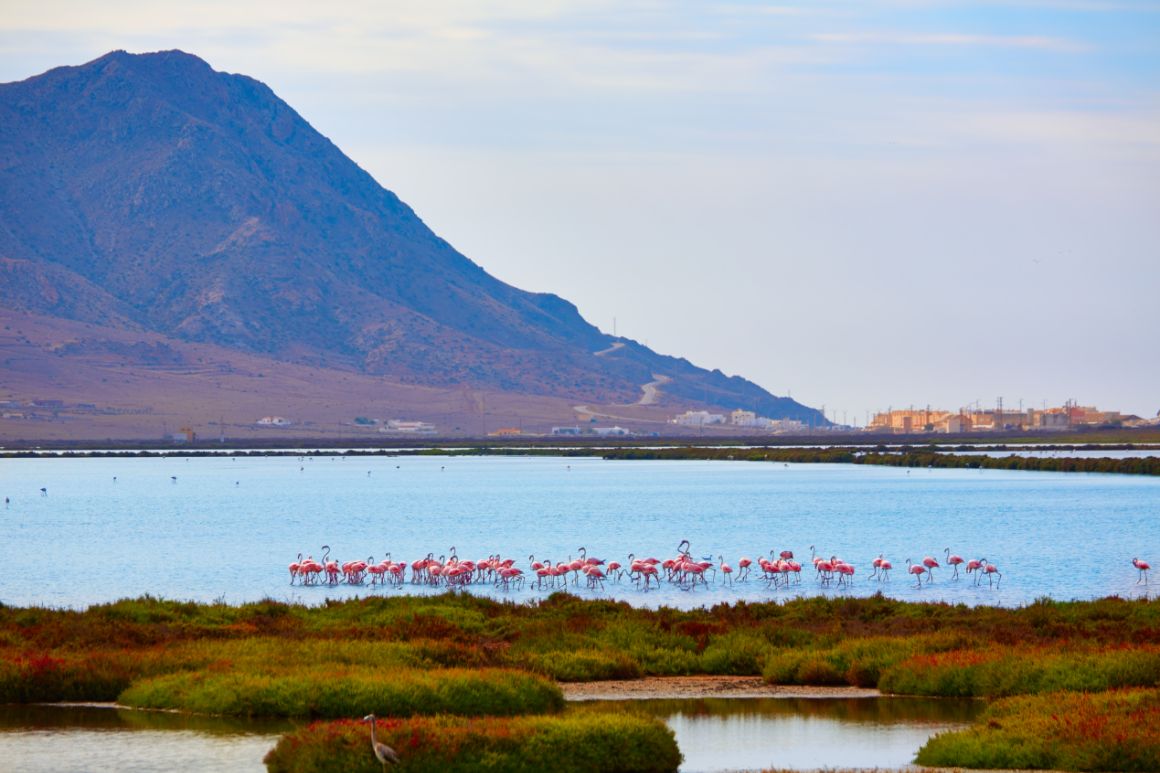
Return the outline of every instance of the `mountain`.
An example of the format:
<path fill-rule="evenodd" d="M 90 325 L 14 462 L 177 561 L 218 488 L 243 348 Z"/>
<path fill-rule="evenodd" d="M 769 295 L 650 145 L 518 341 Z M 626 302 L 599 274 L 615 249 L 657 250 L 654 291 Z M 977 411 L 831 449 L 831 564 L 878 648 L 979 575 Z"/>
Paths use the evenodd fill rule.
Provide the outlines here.
<path fill-rule="evenodd" d="M 744 407 L 772 417 L 826 423 L 817 411 L 771 394 L 751 382 L 656 353 L 634 341 L 607 336 L 583 319 L 574 305 L 553 294 L 524 292 L 494 278 L 431 231 L 401 199 L 385 189 L 262 83 L 249 77 L 216 72 L 203 59 L 178 51 L 133 55 L 119 50 L 78 67 L 61 67 L 27 80 L 0 85 L 0 301 L 5 312 L 90 325 L 96 330 L 165 337 L 167 341 L 202 344 L 281 362 L 429 387 L 465 387 L 607 405 L 655 402 L 662 405 Z"/>

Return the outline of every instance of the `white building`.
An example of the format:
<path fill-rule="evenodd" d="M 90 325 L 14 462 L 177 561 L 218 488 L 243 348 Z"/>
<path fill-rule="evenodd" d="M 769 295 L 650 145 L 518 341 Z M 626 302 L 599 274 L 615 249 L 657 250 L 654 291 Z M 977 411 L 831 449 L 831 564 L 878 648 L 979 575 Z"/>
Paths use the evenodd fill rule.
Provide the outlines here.
<path fill-rule="evenodd" d="M 436 425 L 427 422 L 392 419 L 387 421 L 385 426 L 380 427 L 379 431 L 385 433 L 416 434 L 426 434 L 428 435 L 436 433 Z"/>
<path fill-rule="evenodd" d="M 755 412 L 738 409 L 731 412 L 730 417 L 730 423 L 735 426 L 750 427 L 757 426 L 757 422 L 758 418 Z"/>
<path fill-rule="evenodd" d="M 284 427 L 293 425 L 291 421 L 283 417 L 277 416 L 267 416 L 260 419 L 256 422 L 260 426 L 267 426 Z"/>
<path fill-rule="evenodd" d="M 721 414 L 715 414 L 704 411 L 694 411 L 690 410 L 674 418 L 672 423 L 685 426 L 699 426 L 721 424 L 725 424 L 726 420 L 725 416 Z"/>
<path fill-rule="evenodd" d="M 578 436 L 582 434 L 579 426 L 559 426 L 552 428 L 551 433 L 552 435 L 563 436 Z"/>
<path fill-rule="evenodd" d="M 593 433 L 600 437 L 621 436 L 628 436 L 632 434 L 630 430 L 616 426 L 611 427 L 596 427 L 592 429 Z"/>

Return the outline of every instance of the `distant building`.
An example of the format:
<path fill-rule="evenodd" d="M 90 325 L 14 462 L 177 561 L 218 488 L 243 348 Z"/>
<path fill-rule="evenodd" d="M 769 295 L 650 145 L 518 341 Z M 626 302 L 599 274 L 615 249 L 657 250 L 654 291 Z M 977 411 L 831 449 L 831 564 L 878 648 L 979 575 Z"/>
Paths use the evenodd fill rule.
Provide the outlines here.
<path fill-rule="evenodd" d="M 500 428 L 488 433 L 488 437 L 510 437 L 522 435 L 522 429 L 508 427 L 506 428 Z"/>
<path fill-rule="evenodd" d="M 721 414 L 716 414 L 705 411 L 695 411 L 689 410 L 673 419 L 674 424 L 686 426 L 697 426 L 725 424 L 726 420 L 725 416 Z"/>
<path fill-rule="evenodd" d="M 893 410 L 876 414 L 866 429 L 870 431 L 905 434 L 929 432 L 957 434 L 967 432 L 980 432 L 1014 430 L 1063 430 L 1079 426 L 1121 425 L 1129 418 L 1117 411 L 1101 411 L 1091 406 L 1079 406 L 1068 402 L 1066 406 L 1043 409 L 1012 410 L 999 408 L 993 409 L 960 410 L 954 413 L 936 410 Z"/>
<path fill-rule="evenodd" d="M 611 427 L 596 427 L 592 429 L 592 432 L 598 436 L 602 437 L 619 436 L 629 436 L 633 433 L 630 430 L 617 426 Z"/>
<path fill-rule="evenodd" d="M 380 427 L 379 431 L 385 433 L 414 434 L 435 434 L 436 430 L 435 425 L 427 422 L 392 419 L 387 421 L 385 426 Z"/>
<path fill-rule="evenodd" d="M 730 417 L 730 423 L 735 426 L 750 427 L 757 426 L 758 417 L 755 412 L 738 409 L 731 412 Z"/>
<path fill-rule="evenodd" d="M 582 433 L 580 427 L 576 426 L 558 426 L 551 429 L 551 434 L 555 436 L 580 436 Z"/>
<path fill-rule="evenodd" d="M 291 421 L 283 417 L 277 416 L 267 416 L 260 419 L 256 422 L 257 425 L 262 426 L 287 427 L 292 425 Z"/>

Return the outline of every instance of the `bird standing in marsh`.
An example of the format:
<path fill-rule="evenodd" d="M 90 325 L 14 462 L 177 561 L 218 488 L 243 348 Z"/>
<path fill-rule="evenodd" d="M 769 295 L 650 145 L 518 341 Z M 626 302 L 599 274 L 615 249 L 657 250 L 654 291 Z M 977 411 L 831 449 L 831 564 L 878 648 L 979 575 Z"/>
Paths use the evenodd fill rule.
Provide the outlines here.
<path fill-rule="evenodd" d="M 372 713 L 364 717 L 363 721 L 369 721 L 371 726 L 371 744 L 372 750 L 375 756 L 381 763 L 385 772 L 388 764 L 399 764 L 401 760 L 396 752 L 389 746 L 384 743 L 377 741 L 376 732 L 376 716 Z"/>

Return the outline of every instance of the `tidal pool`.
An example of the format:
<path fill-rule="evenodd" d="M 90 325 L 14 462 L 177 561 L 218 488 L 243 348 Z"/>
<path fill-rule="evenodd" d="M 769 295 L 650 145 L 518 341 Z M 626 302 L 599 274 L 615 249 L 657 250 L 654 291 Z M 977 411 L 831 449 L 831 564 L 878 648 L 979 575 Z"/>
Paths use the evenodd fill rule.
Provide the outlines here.
<path fill-rule="evenodd" d="M 776 768 L 802 770 L 844 767 L 892 769 L 910 766 L 918 749 L 934 734 L 968 726 L 984 705 L 981 701 L 884 697 L 880 698 L 720 698 L 632 701 L 594 701 L 590 705 L 594 711 L 640 711 L 662 719 L 673 729 L 684 758 L 682 773 L 712 773 Z"/>
<path fill-rule="evenodd" d="M 983 707 L 978 701 L 895 698 L 814 699 L 800 698 L 715 698 L 674 700 L 596 701 L 570 704 L 569 712 L 642 712 L 662 719 L 673 729 L 684 758 L 682 773 L 712 773 L 773 767 L 806 770 L 844 766 L 898 768 L 909 766 L 918 748 L 935 733 L 968 725 Z M 0 756 L 5 768 L 30 773 L 146 773 L 177 770 L 263 772 L 262 757 L 294 723 L 286 721 L 249 721 L 119 709 L 106 706 L 0 706 Z"/>

